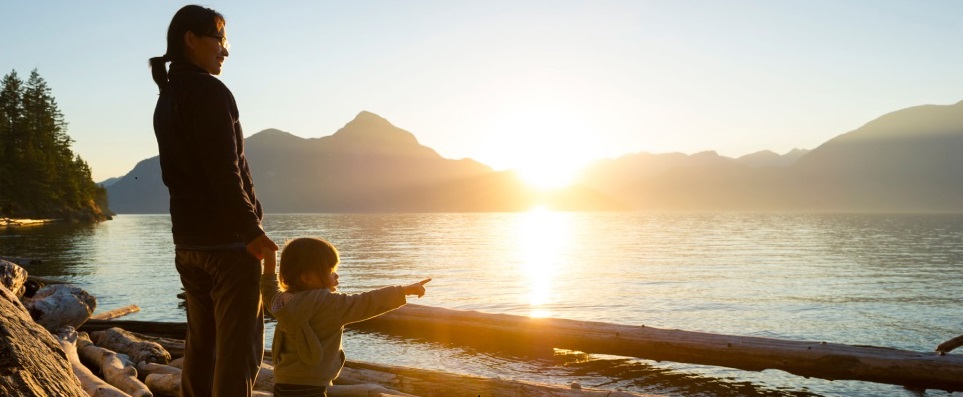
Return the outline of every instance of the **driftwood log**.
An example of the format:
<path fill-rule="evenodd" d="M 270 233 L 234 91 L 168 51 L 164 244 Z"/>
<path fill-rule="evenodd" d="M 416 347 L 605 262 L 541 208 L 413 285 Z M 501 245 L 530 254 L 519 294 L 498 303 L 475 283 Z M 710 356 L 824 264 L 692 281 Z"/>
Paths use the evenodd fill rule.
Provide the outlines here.
<path fill-rule="evenodd" d="M 141 378 L 146 378 L 147 375 L 156 374 L 180 374 L 182 369 L 168 365 L 153 363 L 142 362 L 139 363 L 138 362 L 137 367 L 138 373 Z"/>
<path fill-rule="evenodd" d="M 119 328 L 110 328 L 103 331 L 97 331 L 90 334 L 91 338 L 97 346 L 103 347 L 113 351 L 127 355 L 131 361 L 138 363 L 142 361 L 152 363 L 168 364 L 171 360 L 170 354 L 161 346 L 157 343 L 143 340 L 124 330 Z"/>
<path fill-rule="evenodd" d="M 81 361 L 89 367 L 97 368 L 107 382 L 133 397 L 152 397 L 153 395 L 145 384 L 139 381 L 137 371 L 133 362 L 126 356 L 95 345 L 90 340 L 86 333 L 80 332 L 76 341 L 77 351 Z"/>
<path fill-rule="evenodd" d="M 142 340 L 154 342 L 158 344 L 166 350 L 170 355 L 172 360 L 180 358 L 184 356 L 185 343 L 183 339 L 178 339 L 154 336 L 135 332 L 129 332 L 134 336 Z"/>
<path fill-rule="evenodd" d="M 24 285 L 27 280 L 28 274 L 23 268 L 15 263 L 0 259 L 0 285 L 4 286 L 11 292 L 18 297 L 23 296 L 25 289 Z"/>
<path fill-rule="evenodd" d="M 80 361 L 77 350 L 76 345 L 78 338 L 77 332 L 71 327 L 67 326 L 57 331 L 57 337 L 72 367 L 74 374 L 79 381 L 84 391 L 91 397 L 130 397 L 130 396 L 96 376 L 85 366 Z"/>
<path fill-rule="evenodd" d="M 942 343 L 934 350 L 942 355 L 944 355 L 961 346 L 963 346 L 963 335 L 962 335 Z"/>
<path fill-rule="evenodd" d="M 121 317 L 129 314 L 136 313 L 140 311 L 140 307 L 136 305 L 130 305 L 104 312 L 93 314 L 89 319 L 102 320 L 109 320 Z"/>
<path fill-rule="evenodd" d="M 434 340 L 478 344 L 500 343 L 506 346 L 537 346 L 562 348 L 591 353 L 727 367 L 752 371 L 776 369 L 802 376 L 836 380 L 859 380 L 927 389 L 963 390 L 963 356 L 900 350 L 880 347 L 847 345 L 823 342 L 795 341 L 756 337 L 724 335 L 677 330 L 668 330 L 644 326 L 630 326 L 606 323 L 485 313 L 409 305 L 353 326 Z"/>
<path fill-rule="evenodd" d="M 24 299 L 24 304 L 34 321 L 53 333 L 65 326 L 76 328 L 88 320 L 96 306 L 96 299 L 80 287 L 67 284 L 59 284 L 55 285 L 48 285 L 42 288 L 31 298 Z"/>
<path fill-rule="evenodd" d="M 33 321 L 26 309 L 15 295 L 4 287 L 0 287 L 0 396 L 44 396 L 87 397 L 80 384 L 72 373 L 71 365 L 64 350 L 58 341 L 45 329 Z"/>
<path fill-rule="evenodd" d="M 141 321 L 119 320 L 100 320 L 90 319 L 78 329 L 90 333 L 116 327 L 132 333 L 148 335 L 181 340 L 185 340 L 187 333 L 187 326 L 186 322 L 161 322 Z"/>
<path fill-rule="evenodd" d="M 160 396 L 177 397 L 181 397 L 181 373 L 171 374 L 154 373 L 146 376 L 145 383 L 149 388 L 153 392 Z"/>

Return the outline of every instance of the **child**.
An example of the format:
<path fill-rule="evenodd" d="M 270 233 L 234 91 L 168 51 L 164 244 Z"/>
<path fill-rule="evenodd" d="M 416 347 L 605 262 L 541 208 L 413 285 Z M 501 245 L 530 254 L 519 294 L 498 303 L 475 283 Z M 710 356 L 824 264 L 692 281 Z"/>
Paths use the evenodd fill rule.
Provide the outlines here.
<path fill-rule="evenodd" d="M 431 278 L 406 286 L 393 286 L 352 295 L 337 293 L 339 253 L 329 242 L 316 238 L 298 238 L 288 242 L 282 251 L 279 278 L 275 272 L 275 254 L 265 252 L 264 272 L 259 283 L 265 308 L 278 319 L 272 346 L 275 381 L 274 396 L 325 396 L 326 387 L 339 375 L 345 360 L 342 343 L 343 325 L 365 320 L 395 309 L 406 304 L 406 295 L 424 296 L 425 285 Z"/>

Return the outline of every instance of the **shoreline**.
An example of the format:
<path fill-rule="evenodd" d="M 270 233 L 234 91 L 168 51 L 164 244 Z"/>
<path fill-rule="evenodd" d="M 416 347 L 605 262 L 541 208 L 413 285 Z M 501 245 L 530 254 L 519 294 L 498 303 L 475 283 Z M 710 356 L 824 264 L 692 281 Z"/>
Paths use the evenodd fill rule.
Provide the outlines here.
<path fill-rule="evenodd" d="M 0 225 L 7 227 L 14 227 L 31 226 L 42 225 L 50 223 L 59 222 L 61 219 L 40 219 L 18 218 L 0 218 Z"/>

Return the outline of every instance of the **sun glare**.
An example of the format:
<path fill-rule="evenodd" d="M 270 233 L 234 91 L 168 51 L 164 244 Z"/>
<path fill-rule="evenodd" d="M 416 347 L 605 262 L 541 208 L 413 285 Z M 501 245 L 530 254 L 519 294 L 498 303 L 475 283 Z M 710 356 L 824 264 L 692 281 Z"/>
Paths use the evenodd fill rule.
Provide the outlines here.
<path fill-rule="evenodd" d="M 524 182 L 535 188 L 550 189 L 566 187 L 573 183 L 578 171 L 594 159 L 600 157 L 591 126 L 573 109 L 569 109 L 563 106 L 529 105 L 517 107 L 503 113 L 493 116 L 494 123 L 489 127 L 492 134 L 489 147 L 484 149 L 494 165 L 514 170 Z"/>

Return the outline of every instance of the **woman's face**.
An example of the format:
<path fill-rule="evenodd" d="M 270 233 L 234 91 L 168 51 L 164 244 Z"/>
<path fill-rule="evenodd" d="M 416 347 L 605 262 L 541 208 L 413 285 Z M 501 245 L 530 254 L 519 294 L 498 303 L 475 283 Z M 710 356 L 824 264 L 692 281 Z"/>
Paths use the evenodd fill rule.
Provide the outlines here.
<path fill-rule="evenodd" d="M 212 75 L 220 75 L 224 60 L 229 54 L 225 30 L 223 27 L 214 34 L 206 35 L 196 35 L 192 32 L 187 32 L 184 39 L 187 41 L 188 57 L 191 62 L 205 70 Z"/>

